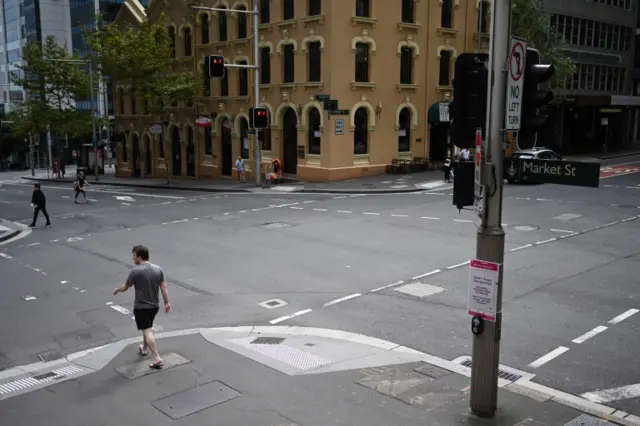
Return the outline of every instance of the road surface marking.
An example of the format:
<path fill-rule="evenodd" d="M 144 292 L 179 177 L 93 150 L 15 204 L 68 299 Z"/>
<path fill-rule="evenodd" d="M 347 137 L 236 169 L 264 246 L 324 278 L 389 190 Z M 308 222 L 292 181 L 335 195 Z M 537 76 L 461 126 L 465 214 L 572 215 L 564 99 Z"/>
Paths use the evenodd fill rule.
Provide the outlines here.
<path fill-rule="evenodd" d="M 600 390 L 592 392 L 587 392 L 580 395 L 581 397 L 596 403 L 607 403 L 620 400 L 635 398 L 640 396 L 640 383 L 616 388 L 604 390 Z"/>
<path fill-rule="evenodd" d="M 238 211 L 237 213 L 245 213 L 248 211 L 244 210 L 240 210 L 242 211 Z"/>
<path fill-rule="evenodd" d="M 409 215 L 397 214 L 391 214 L 391 218 L 392 217 L 407 218 L 408 216 Z"/>
<path fill-rule="evenodd" d="M 129 310 L 119 305 L 115 305 L 111 304 L 113 305 L 109 305 L 109 307 L 123 314 L 127 315 L 131 313 Z"/>
<path fill-rule="evenodd" d="M 11 204 L 9 201 L 0 200 L 0 203 Z"/>
<path fill-rule="evenodd" d="M 509 250 L 512 252 L 518 251 L 527 248 L 532 247 L 532 244 L 527 244 L 525 245 L 511 249 Z"/>
<path fill-rule="evenodd" d="M 473 223 L 473 221 L 471 220 L 455 219 L 453 219 L 454 222 L 467 223 Z"/>
<path fill-rule="evenodd" d="M 166 205 L 171 204 L 173 203 L 169 201 L 167 202 L 162 202 L 158 204 L 160 205 Z"/>
<path fill-rule="evenodd" d="M 304 208 L 302 207 L 296 207 L 292 206 L 291 208 L 290 206 L 290 209 L 299 210 L 304 210 Z"/>
<path fill-rule="evenodd" d="M 36 246 L 42 244 L 39 242 L 35 242 L 37 243 L 32 243 L 27 245 L 27 247 L 31 247 Z"/>
<path fill-rule="evenodd" d="M 280 317 L 270 321 L 270 324 L 276 324 L 295 317 L 303 315 L 312 311 L 312 309 L 307 309 L 305 310 L 299 311 L 287 316 Z"/>
<path fill-rule="evenodd" d="M 360 293 L 355 293 L 341 298 L 335 299 L 331 301 L 324 304 L 325 307 L 331 306 L 339 303 L 353 299 L 362 296 L 362 294 Z"/>
<path fill-rule="evenodd" d="M 434 220 L 440 220 L 440 218 L 425 216 L 420 218 L 423 218 L 421 219 Z"/>
<path fill-rule="evenodd" d="M 363 215 L 370 215 L 379 216 L 380 214 L 381 213 L 368 212 L 364 212 Z"/>
<path fill-rule="evenodd" d="M 130 203 L 122 202 L 121 205 L 126 206 L 130 206 L 131 204 Z"/>
<path fill-rule="evenodd" d="M 411 278 L 412 280 L 416 280 L 429 276 L 434 275 L 441 272 L 441 270 L 440 269 L 436 269 L 429 272 L 416 276 Z"/>
<path fill-rule="evenodd" d="M 618 221 L 610 222 L 601 226 L 602 228 L 612 226 L 620 223 L 619 219 Z"/>
<path fill-rule="evenodd" d="M 610 324 L 617 324 L 625 320 L 639 312 L 640 312 L 640 310 L 636 309 L 629 309 L 629 310 L 617 316 L 609 321 L 607 322 Z"/>
<path fill-rule="evenodd" d="M 601 333 L 606 330 L 607 330 L 607 327 L 603 326 L 599 326 L 571 341 L 574 343 L 579 344 L 580 344 Z"/>
<path fill-rule="evenodd" d="M 23 298 L 23 300 L 28 301 L 36 300 L 38 299 L 34 296 L 29 295 L 25 295 Z"/>
<path fill-rule="evenodd" d="M 352 212 L 353 211 L 338 210 L 337 213 L 342 213 L 351 214 Z"/>
<path fill-rule="evenodd" d="M 371 292 L 377 292 L 386 289 L 403 284 L 405 282 L 401 280 L 390 284 L 371 290 Z"/>
<path fill-rule="evenodd" d="M 573 231 L 568 230 L 554 229 L 550 229 L 551 232 L 563 233 L 567 233 L 572 234 L 575 232 Z"/>
<path fill-rule="evenodd" d="M 449 270 L 461 267 L 469 264 L 471 262 L 469 261 L 465 261 L 465 262 L 449 266 L 448 266 L 445 268 Z"/>
<path fill-rule="evenodd" d="M 304 203 L 302 204 L 307 204 L 314 203 L 317 201 L 315 200 L 307 200 L 302 202 Z"/>
<path fill-rule="evenodd" d="M 552 199 L 538 198 L 537 197 L 536 201 L 553 201 Z"/>
<path fill-rule="evenodd" d="M 179 220 L 175 220 L 170 223 L 181 223 L 186 222 L 189 220 L 187 219 L 183 219 Z"/>
<path fill-rule="evenodd" d="M 570 349 L 566 347 L 561 346 L 539 358 L 530 364 L 529 365 L 530 368 L 537 368 L 543 365 L 561 355 Z"/>
<path fill-rule="evenodd" d="M 345 196 L 338 196 L 336 197 L 331 198 L 333 199 L 343 199 L 348 197 Z"/>
<path fill-rule="evenodd" d="M 61 283 L 59 284 L 66 284 L 69 282 L 65 280 L 63 280 L 59 282 Z"/>
<path fill-rule="evenodd" d="M 327 212 L 328 211 L 327 209 L 315 208 L 314 207 L 313 211 L 323 212 Z"/>
<path fill-rule="evenodd" d="M 539 241 L 534 244 L 539 245 L 544 244 L 555 241 L 558 239 L 556 238 L 550 238 L 550 239 Z"/>
<path fill-rule="evenodd" d="M 13 257 L 4 253 L 0 253 L 0 257 L 7 258 L 5 259 L 10 259 Z"/>

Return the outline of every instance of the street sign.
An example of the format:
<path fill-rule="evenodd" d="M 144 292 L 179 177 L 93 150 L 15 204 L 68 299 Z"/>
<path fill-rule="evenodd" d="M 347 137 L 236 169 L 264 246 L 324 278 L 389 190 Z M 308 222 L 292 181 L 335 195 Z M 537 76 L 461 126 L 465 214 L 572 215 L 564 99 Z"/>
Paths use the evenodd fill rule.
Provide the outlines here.
<path fill-rule="evenodd" d="M 155 124 L 151 126 L 149 130 L 151 134 L 157 135 L 162 133 L 162 125 L 158 124 Z"/>
<path fill-rule="evenodd" d="M 575 186 L 594 187 L 599 187 L 600 173 L 600 163 L 594 162 L 583 162 L 556 160 L 524 159 L 519 158 L 505 158 L 504 165 L 505 175 L 509 180 L 518 182 L 541 183 L 546 183 Z"/>
<path fill-rule="evenodd" d="M 524 78 L 523 77 L 526 65 L 526 41 L 515 37 L 511 37 L 510 42 L 510 50 L 508 68 L 506 103 L 505 130 L 519 130 L 520 128 L 522 105 L 522 98 Z"/>
<path fill-rule="evenodd" d="M 443 102 L 439 103 L 439 114 L 440 122 L 448 122 L 450 121 L 449 112 L 449 103 L 447 103 Z"/>
<path fill-rule="evenodd" d="M 344 119 L 336 119 L 335 124 L 335 134 L 338 135 L 343 135 L 344 133 Z"/>
<path fill-rule="evenodd" d="M 484 188 L 482 184 L 482 129 L 476 129 L 475 146 L 475 151 L 474 160 L 475 164 L 474 177 L 474 198 L 475 202 L 474 204 L 477 215 L 481 218 L 483 217 L 484 193 Z"/>
<path fill-rule="evenodd" d="M 481 260 L 474 259 L 470 261 L 469 274 L 468 303 L 468 314 L 474 316 L 478 316 L 488 321 L 494 322 L 496 318 L 500 264 Z"/>

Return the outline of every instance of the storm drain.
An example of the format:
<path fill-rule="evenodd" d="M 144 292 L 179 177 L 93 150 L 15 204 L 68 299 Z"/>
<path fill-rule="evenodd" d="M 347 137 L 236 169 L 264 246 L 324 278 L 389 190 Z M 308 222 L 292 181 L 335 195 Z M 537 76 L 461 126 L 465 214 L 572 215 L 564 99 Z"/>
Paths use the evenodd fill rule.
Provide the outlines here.
<path fill-rule="evenodd" d="M 260 225 L 262 228 L 267 229 L 279 229 L 289 227 L 291 227 L 291 224 L 284 223 L 280 222 L 268 222 L 270 223 L 265 223 Z"/>
<path fill-rule="evenodd" d="M 284 342 L 285 338 L 271 337 L 261 337 L 254 339 L 251 343 L 251 344 L 256 345 L 256 344 L 265 345 L 275 345 L 280 344 Z"/>
<path fill-rule="evenodd" d="M 514 382 L 523 377 L 521 375 L 505 371 L 501 369 L 498 369 L 498 377 L 511 382 Z M 461 365 L 468 367 L 472 366 L 472 359 L 468 359 L 462 362 L 461 361 Z"/>
<path fill-rule="evenodd" d="M 593 416 L 586 414 L 584 414 L 574 419 L 563 426 L 605 426 L 612 425 L 612 423 Z"/>
<path fill-rule="evenodd" d="M 16 392 L 20 392 L 35 386 L 38 386 L 52 381 L 57 380 L 82 372 L 83 370 L 74 366 L 68 366 L 46 373 L 30 377 L 26 377 L 21 379 L 6 383 L 0 384 L 0 396 L 7 395 Z"/>
<path fill-rule="evenodd" d="M 52 350 L 54 351 L 49 351 L 41 353 L 38 354 L 37 357 L 40 361 L 45 362 L 53 361 L 56 360 L 61 359 L 65 356 L 58 350 Z"/>

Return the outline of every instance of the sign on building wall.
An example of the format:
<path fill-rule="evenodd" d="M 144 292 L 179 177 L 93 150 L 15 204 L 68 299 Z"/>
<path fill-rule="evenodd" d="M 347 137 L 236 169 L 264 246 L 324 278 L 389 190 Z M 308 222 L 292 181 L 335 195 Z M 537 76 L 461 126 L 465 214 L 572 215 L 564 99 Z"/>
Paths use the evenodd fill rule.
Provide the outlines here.
<path fill-rule="evenodd" d="M 335 124 L 335 135 L 343 135 L 344 133 L 344 119 L 336 119 Z"/>

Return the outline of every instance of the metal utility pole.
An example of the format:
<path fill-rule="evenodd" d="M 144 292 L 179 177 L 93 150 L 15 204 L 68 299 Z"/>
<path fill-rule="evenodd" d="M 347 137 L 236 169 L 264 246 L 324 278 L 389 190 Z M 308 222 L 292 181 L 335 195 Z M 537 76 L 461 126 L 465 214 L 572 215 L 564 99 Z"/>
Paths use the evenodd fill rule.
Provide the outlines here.
<path fill-rule="evenodd" d="M 47 138 L 48 158 L 49 156 L 48 163 L 48 168 L 47 173 L 49 179 L 49 171 L 53 172 L 53 167 L 52 169 L 53 164 L 52 157 L 52 142 L 50 125 L 47 125 Z"/>
<path fill-rule="evenodd" d="M 485 188 L 486 206 L 477 235 L 477 259 L 500 264 L 496 294 L 497 302 L 495 322 L 486 321 L 483 332 L 473 336 L 471 390 L 470 406 L 473 413 L 482 417 L 494 417 L 497 406 L 498 376 L 502 322 L 503 263 L 504 259 L 505 235 L 502 225 L 502 198 L 503 176 L 503 141 L 505 137 L 504 125 L 509 45 L 512 0 L 491 1 L 491 23 L 487 109 L 487 130 L 483 150 L 487 154 L 483 160 L 482 178 Z"/>
<path fill-rule="evenodd" d="M 259 0 L 254 0 L 254 6 L 251 11 L 240 9 L 227 9 L 199 6 L 192 6 L 193 9 L 216 11 L 220 13 L 240 13 L 252 15 L 253 21 L 253 57 L 254 65 L 232 64 L 225 64 L 225 68 L 241 68 L 254 70 L 254 103 L 255 107 L 260 107 L 259 56 L 259 8 Z M 258 129 L 255 129 L 254 140 L 255 174 L 256 187 L 261 185 L 261 149 L 258 136 Z M 245 142 L 241 140 L 241 145 Z"/>
<path fill-rule="evenodd" d="M 30 160 L 31 176 L 35 178 L 35 166 L 34 162 L 35 152 L 34 142 L 33 137 L 33 135 L 30 131 L 29 135 L 30 155 Z"/>
<path fill-rule="evenodd" d="M 90 97 L 92 120 L 92 140 L 94 156 L 94 171 L 95 181 L 99 181 L 98 153 L 97 144 L 96 126 L 95 107 L 94 91 L 93 78 L 93 69 L 91 61 L 87 61 L 89 66 L 89 75 Z"/>

